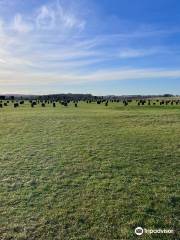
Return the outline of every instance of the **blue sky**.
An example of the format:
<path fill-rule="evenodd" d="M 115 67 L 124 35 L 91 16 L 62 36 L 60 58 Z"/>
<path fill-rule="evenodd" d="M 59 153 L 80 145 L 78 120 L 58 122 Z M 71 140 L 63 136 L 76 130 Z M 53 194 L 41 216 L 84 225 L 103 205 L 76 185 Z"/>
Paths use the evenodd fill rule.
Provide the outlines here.
<path fill-rule="evenodd" d="M 174 0 L 76 0 L 0 0 L 0 94 L 9 93 L 15 93 L 38 94 L 70 92 L 75 93 L 90 93 L 98 95 L 111 94 L 162 94 L 167 93 L 180 94 L 180 0 Z"/>

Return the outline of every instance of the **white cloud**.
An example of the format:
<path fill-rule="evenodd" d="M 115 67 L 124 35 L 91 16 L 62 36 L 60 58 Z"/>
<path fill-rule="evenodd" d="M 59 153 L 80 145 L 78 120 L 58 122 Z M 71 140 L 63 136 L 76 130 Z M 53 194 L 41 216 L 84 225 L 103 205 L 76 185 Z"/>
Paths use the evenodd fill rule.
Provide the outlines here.
<path fill-rule="evenodd" d="M 114 69 L 110 69 L 99 71 L 93 72 L 95 73 L 77 74 L 68 74 L 52 76 L 52 78 L 47 76 L 45 79 L 48 81 L 51 79 L 55 81 L 59 81 L 61 82 L 70 84 L 75 83 L 83 83 L 96 81 L 113 81 L 118 80 L 116 81 L 129 80 L 134 80 L 139 79 L 139 80 L 143 79 L 144 80 L 148 79 L 169 78 L 179 78 L 180 76 L 180 70 L 174 70 L 154 69 L 139 69 L 133 68 L 135 69 L 124 69 L 120 70 Z"/>
<path fill-rule="evenodd" d="M 69 10 L 70 9 L 66 10 L 65 9 L 58 1 L 54 4 L 54 3 L 48 5 L 44 5 L 37 11 L 36 24 L 39 29 L 44 29 L 48 30 L 49 29 L 51 30 L 56 29 L 58 33 L 69 29 L 74 29 L 83 30 L 85 26 L 85 20 L 81 19 L 80 18 L 76 16 L 74 12 Z"/>
<path fill-rule="evenodd" d="M 4 20 L 0 19 L 0 33 L 1 33 L 3 26 L 3 21 Z"/>
<path fill-rule="evenodd" d="M 44 6 L 41 7 L 36 18 L 36 23 L 38 28 L 41 28 L 45 29 L 52 28 L 55 26 L 55 12 L 48 7 L 44 5 Z"/>
<path fill-rule="evenodd" d="M 180 76 L 180 70 L 178 69 L 173 70 L 157 69 L 140 69 L 132 68 L 128 69 L 129 68 L 120 70 L 114 69 L 112 69 L 100 71 L 98 71 L 92 74 L 90 74 L 86 76 L 81 76 L 80 79 L 84 79 L 88 81 L 88 80 L 95 81 L 118 80 L 124 80 L 143 79 L 149 79 L 156 78 L 154 79 L 163 78 L 179 78 Z"/>
<path fill-rule="evenodd" d="M 65 27 L 70 28 L 74 28 L 72 27 L 78 28 L 82 30 L 83 30 L 85 26 L 85 22 L 84 20 L 80 20 L 71 13 L 65 12 L 60 4 L 58 6 L 58 10 L 57 15 L 59 15 L 60 19 Z"/>
<path fill-rule="evenodd" d="M 59 18 L 60 22 L 62 22 L 63 25 L 67 28 L 73 28 L 81 30 L 83 30 L 86 24 L 86 22 L 85 20 L 80 18 L 81 17 L 77 17 L 77 14 L 70 9 L 71 8 L 67 9 L 63 8 L 62 4 L 58 1 L 57 1 L 56 5 L 57 9 L 56 14 L 57 14 L 57 18 Z"/>
<path fill-rule="evenodd" d="M 5 60 L 0 58 L 0 63 L 4 63 L 3 64 L 7 62 Z"/>
<path fill-rule="evenodd" d="M 25 89 L 28 84 L 37 84 L 40 86 L 57 83 L 70 84 L 68 85 L 75 84 L 84 83 L 98 81 L 111 81 L 134 80 L 139 79 L 139 80 L 143 79 L 143 80 L 163 78 L 180 78 L 180 70 L 174 70 L 154 69 L 132 69 L 123 69 L 119 70 L 115 69 L 108 69 L 105 71 L 95 71 L 97 72 L 83 74 L 75 72 L 67 73 L 60 72 L 56 72 L 50 73 L 52 72 L 44 73 L 46 72 L 30 73 L 24 73 L 20 71 L 14 76 L 14 71 L 0 71 L 0 78 L 4 78 L 4 82 L 0 82 L 0 86 L 4 86 L 7 82 L 10 83 L 16 83 L 23 85 Z"/>
<path fill-rule="evenodd" d="M 18 13 L 18 14 L 15 15 L 12 26 L 13 30 L 14 30 L 20 33 L 27 33 L 31 31 L 32 29 L 32 25 L 30 23 L 26 23 L 23 19 L 22 15 Z"/>
<path fill-rule="evenodd" d="M 159 48 L 141 49 L 134 49 L 130 48 L 128 49 L 123 49 L 123 50 L 118 52 L 117 55 L 118 57 L 123 58 L 132 58 L 141 57 L 153 55 L 160 52 L 162 50 Z"/>
<path fill-rule="evenodd" d="M 137 31 L 125 33 L 102 35 L 95 35 L 86 34 L 86 24 L 87 18 L 77 11 L 59 2 L 52 1 L 48 4 L 44 5 L 26 15 L 17 12 L 9 21 L 5 20 L 0 20 L 0 86 L 3 90 L 7 86 L 22 85 L 24 90 L 31 84 L 35 86 L 42 86 L 48 84 L 61 82 L 67 84 L 86 82 L 121 80 L 135 79 L 166 78 L 173 78 L 180 77 L 180 71 L 177 69 L 172 70 L 164 69 L 143 69 L 126 67 L 126 69 L 114 69 L 110 68 L 115 62 L 116 66 L 124 61 L 130 58 L 136 58 L 158 54 L 165 53 L 167 49 L 155 46 L 138 48 L 129 43 L 135 39 L 156 36 L 163 34 L 171 34 L 173 30 L 165 31 Z"/>

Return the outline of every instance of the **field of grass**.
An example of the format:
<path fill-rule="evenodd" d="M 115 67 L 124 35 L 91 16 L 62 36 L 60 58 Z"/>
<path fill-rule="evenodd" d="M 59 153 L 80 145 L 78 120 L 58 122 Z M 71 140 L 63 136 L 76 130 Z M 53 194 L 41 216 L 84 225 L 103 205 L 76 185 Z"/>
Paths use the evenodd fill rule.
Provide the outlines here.
<path fill-rule="evenodd" d="M 102 105 L 81 103 L 75 108 L 73 104 L 67 107 L 59 105 L 55 108 L 51 106 L 31 108 L 28 103 L 15 109 L 11 106 L 0 109 L 0 239 L 34 240 L 103 240 L 163 239 L 178 239 L 177 230 L 175 235 L 165 234 L 144 235 L 139 237 L 134 234 L 135 227 L 140 226 L 149 229 L 178 229 L 178 212 L 180 199 L 178 193 L 178 160 L 180 160 L 180 106 L 136 106 L 135 104 L 125 107 L 120 103 L 110 103 L 108 107 Z"/>

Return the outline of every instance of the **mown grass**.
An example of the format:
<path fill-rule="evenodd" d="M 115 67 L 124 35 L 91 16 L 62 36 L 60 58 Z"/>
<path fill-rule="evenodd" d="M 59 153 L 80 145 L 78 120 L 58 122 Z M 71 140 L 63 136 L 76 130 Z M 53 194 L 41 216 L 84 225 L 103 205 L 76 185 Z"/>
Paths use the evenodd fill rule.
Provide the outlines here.
<path fill-rule="evenodd" d="M 111 103 L 107 108 L 103 105 L 80 103 L 77 109 L 72 105 L 65 107 L 58 105 L 55 109 L 51 106 L 30 108 L 29 104 L 28 103 L 15 110 L 11 105 L 0 110 L 0 239 L 24 239 L 53 240 L 60 239 L 64 240 L 77 239 L 87 240 L 142 239 L 178 239 L 178 211 L 179 207 L 178 182 L 178 162 L 180 158 L 180 106 L 149 106 L 139 107 L 132 104 L 126 107 L 119 103 Z M 174 235 L 162 234 L 135 236 L 134 230 L 137 225 L 149 229 L 173 229 L 177 231 Z"/>

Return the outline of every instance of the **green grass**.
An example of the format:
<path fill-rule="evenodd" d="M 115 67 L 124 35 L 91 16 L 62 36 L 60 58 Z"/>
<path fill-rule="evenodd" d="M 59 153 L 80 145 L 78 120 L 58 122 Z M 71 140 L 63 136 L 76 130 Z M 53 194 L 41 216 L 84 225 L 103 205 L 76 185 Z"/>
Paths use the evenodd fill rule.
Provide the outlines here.
<path fill-rule="evenodd" d="M 180 199 L 178 193 L 178 160 L 180 160 L 180 106 L 149 106 L 139 107 L 134 104 L 126 107 L 119 103 L 112 103 L 107 107 L 103 105 L 81 103 L 76 109 L 72 104 L 66 108 L 60 105 L 55 108 L 51 106 L 44 108 L 39 107 L 31 108 L 28 103 L 15 110 L 11 105 L 0 110 L 0 239 L 23 239 L 54 240 L 58 239 L 67 240 L 79 240 L 150 239 L 178 239 L 177 233 L 173 235 L 164 234 L 146 235 L 139 237 L 135 236 L 134 231 L 135 227 L 139 226 L 151 229 L 178 229 L 178 212 Z"/>

